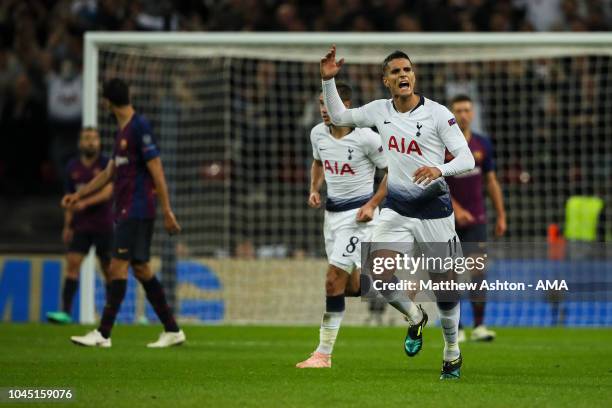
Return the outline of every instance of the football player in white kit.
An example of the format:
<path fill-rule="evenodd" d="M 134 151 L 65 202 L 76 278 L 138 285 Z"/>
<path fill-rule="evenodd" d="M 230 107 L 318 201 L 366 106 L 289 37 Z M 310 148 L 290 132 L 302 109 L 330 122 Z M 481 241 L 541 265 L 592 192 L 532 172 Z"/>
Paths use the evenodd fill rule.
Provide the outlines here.
<path fill-rule="evenodd" d="M 374 224 L 375 210 L 386 194 L 386 182 L 382 181 L 381 186 L 373 195 L 375 168 L 386 170 L 387 165 L 379 135 L 369 128 L 339 127 L 332 124 L 320 94 L 319 102 L 321 115 L 324 121 L 313 128 L 310 136 L 314 159 L 311 169 L 311 179 L 309 205 L 315 209 L 321 206 L 320 189 L 324 180 L 327 185 L 327 195 L 324 228 L 325 247 L 329 263 L 326 278 L 326 307 L 321 324 L 319 345 L 309 358 L 297 364 L 297 368 L 331 368 L 331 357 L 333 348 L 345 309 L 345 295 L 360 296 L 361 242 L 370 240 Z M 350 86 L 338 83 L 336 88 L 344 107 L 350 107 L 351 91 Z"/>
<path fill-rule="evenodd" d="M 345 59 L 336 60 L 336 49 L 333 45 L 328 53 L 321 59 L 320 68 L 323 86 L 324 101 L 331 120 L 337 126 L 376 127 L 380 133 L 389 167 L 387 182 L 388 192 L 376 225 L 372 241 L 391 243 L 378 247 L 373 256 L 390 256 L 411 251 L 405 243 L 447 243 L 451 256 L 456 256 L 460 249 L 455 231 L 453 212 L 448 187 L 443 177 L 462 173 L 474 168 L 474 158 L 452 113 L 444 106 L 415 93 L 416 78 L 412 63 L 407 55 L 400 51 L 395 51 L 384 60 L 382 68 L 382 81 L 391 94 L 391 99 L 376 100 L 356 109 L 348 109 L 342 102 L 336 89 L 334 79 Z M 445 343 L 441 379 L 459 378 L 462 361 L 457 339 L 460 306 L 456 297 L 442 299 L 438 295 L 437 302 Z M 383 295 L 391 305 L 404 314 L 410 324 L 404 344 L 405 353 L 412 357 L 422 349 L 422 330 L 427 322 L 427 316 L 421 307 L 417 307 L 409 298 L 398 291 L 384 291 Z M 448 279 L 453 271 L 438 271 L 437 279 Z M 444 164 L 445 148 L 451 152 L 454 159 Z"/>

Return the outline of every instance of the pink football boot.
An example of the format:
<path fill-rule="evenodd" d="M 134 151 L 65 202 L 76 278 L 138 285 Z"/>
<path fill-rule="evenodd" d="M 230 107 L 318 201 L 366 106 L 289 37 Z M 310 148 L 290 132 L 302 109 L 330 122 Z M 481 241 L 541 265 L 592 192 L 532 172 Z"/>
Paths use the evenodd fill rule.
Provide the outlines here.
<path fill-rule="evenodd" d="M 331 354 L 325 354 L 314 351 L 308 359 L 296 364 L 296 368 L 331 368 Z"/>

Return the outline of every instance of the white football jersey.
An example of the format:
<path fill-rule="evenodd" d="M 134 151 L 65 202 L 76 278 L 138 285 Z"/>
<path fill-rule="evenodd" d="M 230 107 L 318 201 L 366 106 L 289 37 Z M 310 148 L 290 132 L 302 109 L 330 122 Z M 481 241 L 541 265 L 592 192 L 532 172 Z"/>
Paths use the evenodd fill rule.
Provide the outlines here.
<path fill-rule="evenodd" d="M 326 210 L 337 212 L 357 208 L 369 201 L 373 194 L 375 169 L 385 169 L 387 165 L 380 137 L 377 133 L 368 128 L 356 128 L 350 133 L 340 139 L 336 139 L 331 135 L 330 130 L 323 122 L 312 128 L 310 136 L 314 159 L 322 162 L 327 189 L 327 195 Z"/>
<path fill-rule="evenodd" d="M 409 217 L 429 219 L 445 217 L 453 213 L 448 188 L 443 176 L 426 186 L 414 184 L 413 178 L 415 171 L 422 166 L 434 167 L 444 164 L 446 147 L 452 151 L 463 146 L 467 147 L 467 143 L 452 113 L 443 105 L 421 96 L 419 104 L 409 112 L 401 113 L 396 110 L 391 100 L 376 100 L 362 107 L 350 110 L 356 125 L 362 127 L 375 126 L 380 134 L 388 163 L 388 191 L 385 206 L 393 209 L 400 214 Z"/>

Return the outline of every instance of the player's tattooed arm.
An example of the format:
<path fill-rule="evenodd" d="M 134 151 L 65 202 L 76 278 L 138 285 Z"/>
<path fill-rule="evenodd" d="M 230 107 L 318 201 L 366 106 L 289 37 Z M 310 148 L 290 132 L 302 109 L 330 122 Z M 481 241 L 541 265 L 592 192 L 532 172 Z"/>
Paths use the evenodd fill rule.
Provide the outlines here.
<path fill-rule="evenodd" d="M 73 208 L 78 201 L 94 192 L 96 192 L 110 182 L 114 173 L 114 160 L 109 160 L 106 168 L 97 175 L 91 181 L 74 193 L 65 195 L 62 200 L 61 205 L 65 208 Z"/>
<path fill-rule="evenodd" d="M 324 180 L 324 174 L 322 162 L 319 160 L 313 160 L 311 168 L 311 175 L 310 192 L 308 201 L 308 205 L 313 208 L 319 208 L 321 204 L 320 190 Z"/>
<path fill-rule="evenodd" d="M 147 167 L 153 179 L 158 199 L 162 207 L 164 218 L 164 227 L 169 234 L 174 234 L 180 232 L 181 228 L 177 221 L 170 204 L 169 194 L 161 160 L 159 156 L 147 161 Z"/>
<path fill-rule="evenodd" d="M 357 214 L 357 222 L 368 222 L 372 220 L 376 209 L 387 195 L 387 168 L 384 168 L 385 175 L 381 181 L 377 190 L 373 197 L 365 204 L 360 208 Z"/>

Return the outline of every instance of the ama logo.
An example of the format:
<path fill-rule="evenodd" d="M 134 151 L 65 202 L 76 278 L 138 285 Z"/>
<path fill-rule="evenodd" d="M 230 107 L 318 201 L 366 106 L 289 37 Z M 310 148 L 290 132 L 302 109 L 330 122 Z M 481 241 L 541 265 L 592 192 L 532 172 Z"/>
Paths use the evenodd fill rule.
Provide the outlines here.
<path fill-rule="evenodd" d="M 330 162 L 329 160 L 325 160 L 324 165 L 325 170 L 333 174 L 338 175 L 343 175 L 347 174 L 356 175 L 349 163 L 345 163 L 340 166 L 338 162 L 334 161 L 335 162 Z"/>
<path fill-rule="evenodd" d="M 415 153 L 421 156 L 423 155 L 419 146 L 415 140 L 410 140 L 407 144 L 407 141 L 403 136 L 399 142 L 399 144 L 395 136 L 391 136 L 388 143 L 388 150 L 391 151 L 396 150 L 398 153 L 407 154 Z"/>

